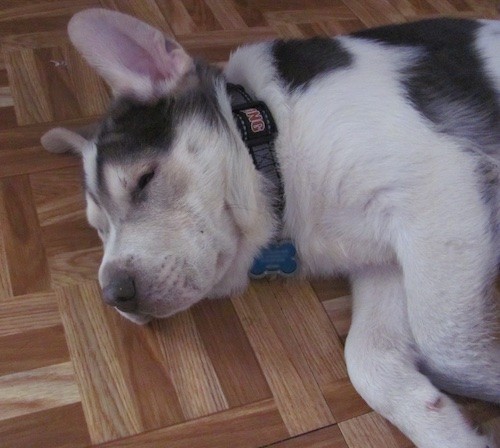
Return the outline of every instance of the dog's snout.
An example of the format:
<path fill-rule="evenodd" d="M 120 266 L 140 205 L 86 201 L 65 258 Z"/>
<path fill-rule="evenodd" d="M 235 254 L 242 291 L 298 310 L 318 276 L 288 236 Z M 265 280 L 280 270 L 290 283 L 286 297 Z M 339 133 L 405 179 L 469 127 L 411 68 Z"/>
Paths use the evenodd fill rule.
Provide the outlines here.
<path fill-rule="evenodd" d="M 125 273 L 120 273 L 112 277 L 109 283 L 103 289 L 103 294 L 104 300 L 108 305 L 116 307 L 120 310 L 126 312 L 133 312 L 137 306 L 136 290 L 133 278 L 129 275 Z"/>

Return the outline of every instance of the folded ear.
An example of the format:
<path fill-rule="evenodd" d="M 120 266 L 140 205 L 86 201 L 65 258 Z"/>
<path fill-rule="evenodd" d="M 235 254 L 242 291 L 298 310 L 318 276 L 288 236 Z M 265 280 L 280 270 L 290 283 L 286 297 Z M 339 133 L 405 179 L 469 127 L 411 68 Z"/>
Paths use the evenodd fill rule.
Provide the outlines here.
<path fill-rule="evenodd" d="M 81 155 L 90 142 L 81 134 L 61 127 L 57 127 L 50 130 L 41 137 L 41 145 L 47 150 L 56 153 L 73 152 Z"/>
<path fill-rule="evenodd" d="M 177 42 L 168 38 L 159 30 L 135 18 L 118 12 L 102 9 L 90 9 L 78 13 L 72 17 L 68 25 L 68 32 L 72 42 L 89 64 L 94 67 L 110 86 L 115 94 L 128 94 L 143 99 L 157 97 L 169 91 L 193 66 L 192 59 Z"/>

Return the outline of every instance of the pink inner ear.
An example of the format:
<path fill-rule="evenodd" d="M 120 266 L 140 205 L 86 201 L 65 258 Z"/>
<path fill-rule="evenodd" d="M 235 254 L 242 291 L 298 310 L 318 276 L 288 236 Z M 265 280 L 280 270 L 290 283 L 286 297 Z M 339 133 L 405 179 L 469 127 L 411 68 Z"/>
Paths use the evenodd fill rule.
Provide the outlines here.
<path fill-rule="evenodd" d="M 169 67 L 166 63 L 169 58 L 164 46 L 162 47 L 160 42 L 157 42 L 157 36 L 152 35 L 150 42 L 155 44 L 151 48 L 145 49 L 130 37 L 114 30 L 107 30 L 105 35 L 100 37 L 105 38 L 108 44 L 109 48 L 113 50 L 112 60 L 116 60 L 117 64 L 121 65 L 132 72 L 140 76 L 146 76 L 155 81 L 171 77 L 175 71 L 173 67 Z"/>
<path fill-rule="evenodd" d="M 109 53 L 108 63 L 112 64 L 114 62 L 118 65 L 123 67 L 140 76 L 147 76 L 154 81 L 158 81 L 162 79 L 169 79 L 176 71 L 173 65 L 166 48 L 165 39 L 161 33 L 154 29 L 136 29 L 134 34 L 130 35 L 123 32 L 123 30 L 103 25 L 96 36 L 100 42 L 96 42 L 97 48 L 103 44 L 107 46 L 103 53 Z M 143 47 L 144 43 L 148 47 Z"/>
<path fill-rule="evenodd" d="M 155 85 L 163 81 L 174 81 L 182 76 L 191 64 L 191 59 L 176 42 L 165 37 L 162 32 L 132 17 L 116 12 L 105 10 L 93 9 L 76 14 L 70 22 L 68 28 L 71 40 L 91 65 L 93 65 L 108 82 L 115 91 L 142 89 L 142 93 L 155 91 Z"/>

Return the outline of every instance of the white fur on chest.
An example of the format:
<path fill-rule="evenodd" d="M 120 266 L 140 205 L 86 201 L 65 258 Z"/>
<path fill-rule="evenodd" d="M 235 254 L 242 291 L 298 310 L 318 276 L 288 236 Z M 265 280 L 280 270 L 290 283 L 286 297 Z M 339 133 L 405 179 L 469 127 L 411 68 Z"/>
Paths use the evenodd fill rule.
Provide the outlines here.
<path fill-rule="evenodd" d="M 336 70 L 316 80 L 306 89 L 290 94 L 277 83 L 267 44 L 245 47 L 234 54 L 226 70 L 229 81 L 243 83 L 267 102 L 280 128 L 276 148 L 285 185 L 286 202 L 285 233 L 296 242 L 306 272 L 317 274 L 329 274 L 341 271 L 347 272 L 367 264 L 390 262 L 395 257 L 391 246 L 397 215 L 404 213 L 407 201 L 411 201 L 414 188 L 423 178 L 421 165 L 432 164 L 436 157 L 435 146 L 454 147 L 455 143 L 434 131 L 405 98 L 400 85 L 400 70 L 419 56 L 415 50 L 396 51 L 376 44 L 349 38 L 341 38 L 342 43 L 354 57 L 353 64 L 348 68 Z"/>

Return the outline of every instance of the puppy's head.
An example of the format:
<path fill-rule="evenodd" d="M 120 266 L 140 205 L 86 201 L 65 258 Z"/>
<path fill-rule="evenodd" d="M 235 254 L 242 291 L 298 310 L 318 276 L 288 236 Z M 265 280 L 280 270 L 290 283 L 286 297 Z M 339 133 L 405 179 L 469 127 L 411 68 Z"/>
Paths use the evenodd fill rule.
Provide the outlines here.
<path fill-rule="evenodd" d="M 247 271 L 257 251 L 268 239 L 272 230 L 272 218 L 261 188 L 262 183 L 233 123 L 223 76 L 218 70 L 192 59 L 180 45 L 153 27 L 121 13 L 94 9 L 81 12 L 71 19 L 68 29 L 71 40 L 84 57 L 110 85 L 114 99 L 108 112 L 91 136 L 60 128 L 53 129 L 42 137 L 42 145 L 54 152 L 72 150 L 83 157 L 88 222 L 98 231 L 104 245 L 104 257 L 98 274 L 104 300 L 131 320 L 142 323 L 153 317 L 165 317 L 185 309 L 205 297 L 227 295 L 241 290 L 247 283 Z"/>

